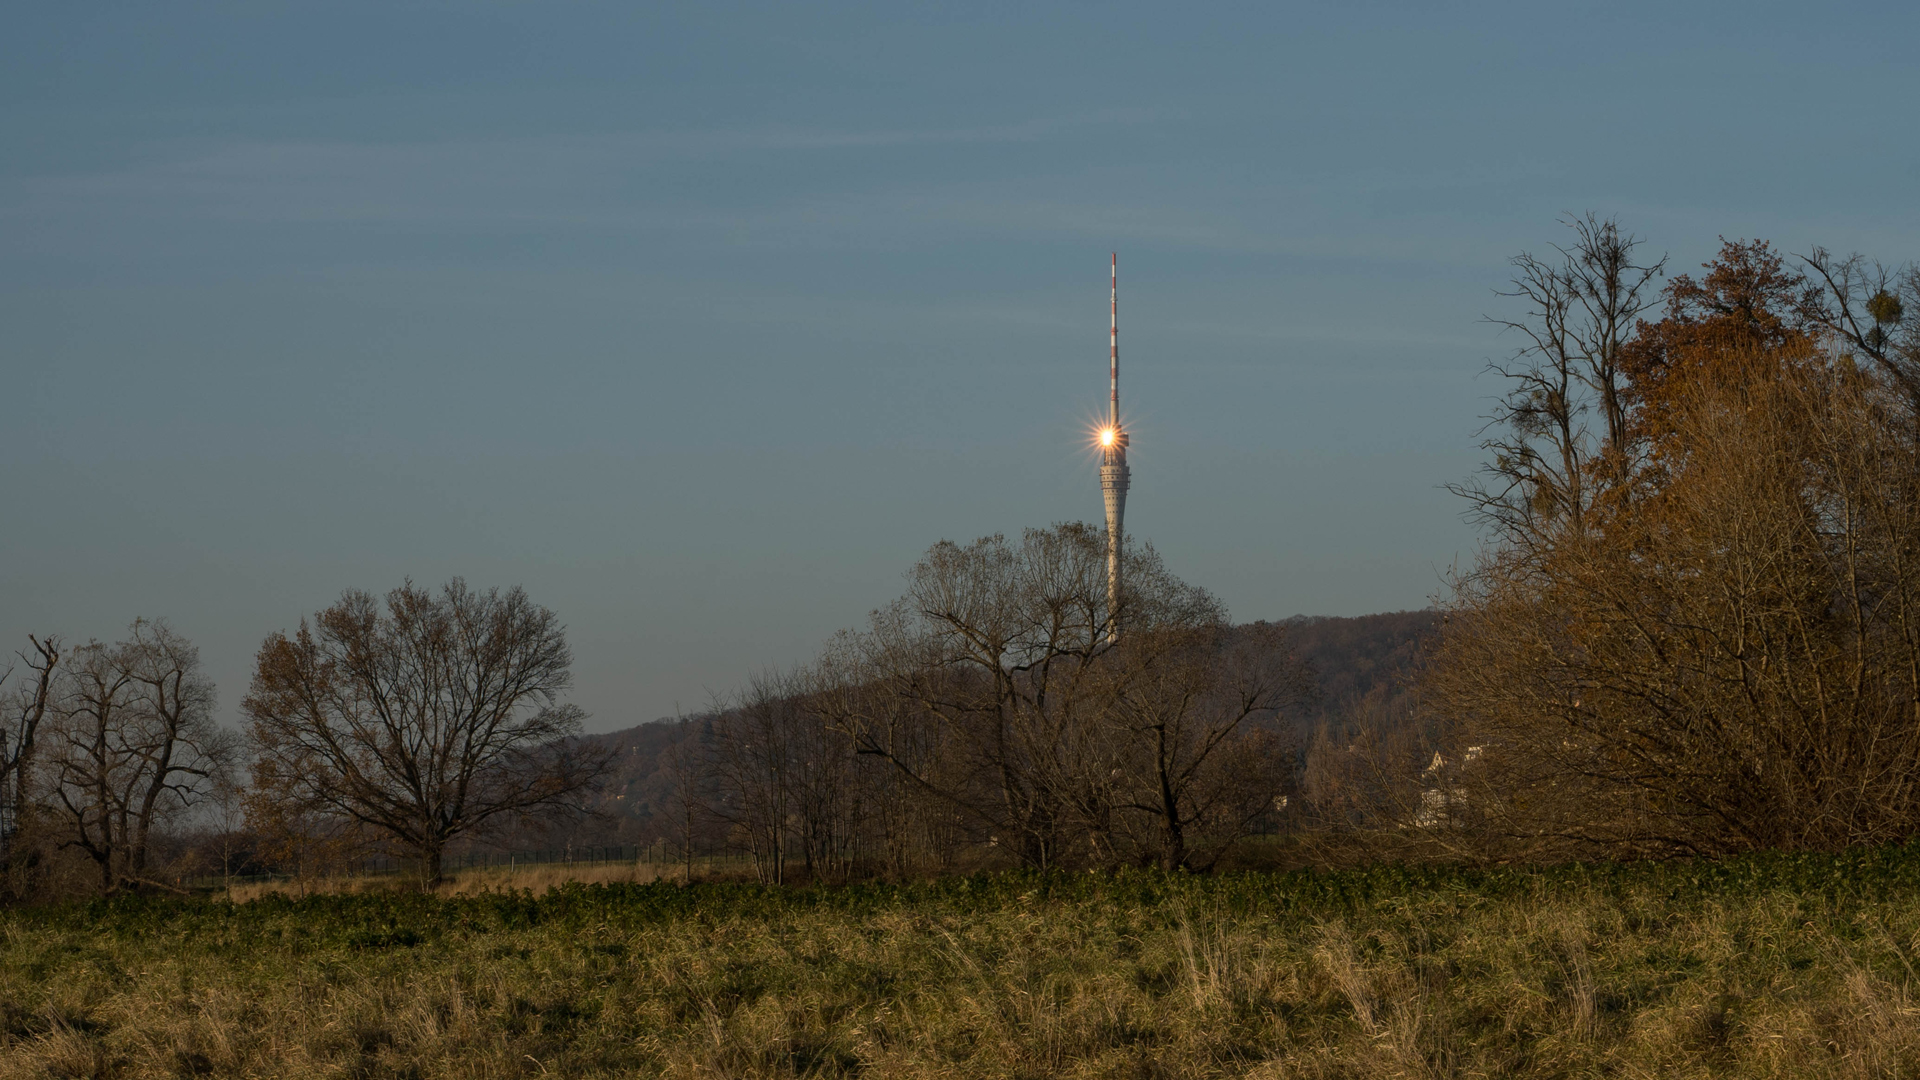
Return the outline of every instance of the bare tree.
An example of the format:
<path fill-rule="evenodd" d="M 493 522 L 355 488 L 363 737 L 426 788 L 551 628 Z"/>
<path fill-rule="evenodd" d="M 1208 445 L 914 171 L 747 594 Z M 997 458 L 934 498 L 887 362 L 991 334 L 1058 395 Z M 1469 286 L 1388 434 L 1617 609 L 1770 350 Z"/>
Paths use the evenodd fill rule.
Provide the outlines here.
<path fill-rule="evenodd" d="M 1207 860 L 1269 803 L 1279 772 L 1264 751 L 1263 728 L 1297 685 L 1270 656 L 1253 658 L 1279 634 L 1231 629 L 1219 601 L 1169 574 L 1152 549 L 1128 549 L 1119 619 L 1129 630 L 1117 643 L 1109 632 L 1104 535 L 1089 526 L 1067 524 L 1025 533 L 1017 546 L 996 535 L 965 546 L 942 542 L 909 572 L 907 595 L 874 615 L 869 632 L 841 639 L 823 660 L 812 706 L 865 756 L 889 762 L 931 825 L 947 815 L 965 815 L 987 842 L 1036 867 L 1149 859 L 1175 867 Z"/>
<path fill-rule="evenodd" d="M 231 735 L 212 722 L 214 688 L 201 669 L 197 650 L 163 621 L 136 620 L 127 640 L 110 646 L 94 642 L 75 650 L 51 702 L 57 719 L 51 796 L 67 834 L 61 844 L 83 850 L 98 866 L 103 891 L 111 893 L 128 886 L 157 886 L 149 873 L 149 853 L 156 825 L 191 808 L 216 789 L 232 766 L 236 745 Z"/>
<path fill-rule="evenodd" d="M 706 816 L 711 802 L 708 790 L 710 764 L 705 749 L 705 739 L 710 727 L 710 719 L 697 720 L 681 714 L 675 722 L 676 731 L 665 752 L 665 769 L 672 783 L 669 802 L 674 811 L 678 845 L 683 866 L 683 881 L 691 881 L 698 828 Z"/>
<path fill-rule="evenodd" d="M 1287 788 L 1291 771 L 1277 760 L 1284 743 L 1279 730 L 1283 712 L 1313 699 L 1313 671 L 1291 654 L 1282 625 L 1262 623 L 1234 629 L 1222 618 L 1208 625 L 1162 627 L 1131 632 L 1105 666 L 1111 681 L 1102 697 L 1102 740 L 1114 753 L 1112 804 L 1120 811 L 1142 816 L 1150 827 L 1137 846 L 1167 870 L 1212 865 Z"/>
<path fill-rule="evenodd" d="M 128 707 L 126 690 L 130 679 L 113 663 L 108 647 L 95 640 L 75 650 L 64 676 L 58 707 L 58 730 L 53 762 L 53 797 L 71 834 L 61 846 L 79 848 L 92 858 L 100 872 L 102 891 L 115 892 L 124 870 L 125 830 L 124 816 L 130 794 L 140 779 L 134 767 L 138 757 L 123 745 L 122 733 L 129 723 L 121 712 Z"/>
<path fill-rule="evenodd" d="M 808 721 L 780 676 L 764 675 L 755 677 L 737 705 L 715 709 L 715 774 L 720 786 L 713 810 L 744 838 L 762 882 L 781 885 L 785 879 L 788 832 L 791 824 L 797 772 L 805 752 L 801 728 Z"/>
<path fill-rule="evenodd" d="M 50 635 L 43 639 L 29 635 L 32 654 L 21 652 L 15 654 L 31 675 L 8 696 L 0 699 L 5 711 L 0 714 L 0 867 L 11 872 L 15 853 L 14 839 L 31 812 L 31 784 L 37 736 L 56 688 L 57 669 L 62 656 L 60 638 Z M 0 686 L 12 675 L 12 669 L 0 675 Z M 13 874 L 5 874 L 10 887 Z"/>
<path fill-rule="evenodd" d="M 1576 236 L 1570 248 L 1556 248 L 1564 258 L 1563 279 L 1569 286 L 1578 312 L 1564 324 L 1579 362 L 1576 374 L 1599 408 L 1605 424 L 1605 440 L 1600 450 L 1608 482 L 1617 482 L 1626 464 L 1630 431 L 1622 365 L 1623 352 L 1636 330 L 1639 317 L 1657 301 L 1650 285 L 1665 272 L 1666 255 L 1649 264 L 1636 261 L 1641 239 L 1621 232 L 1616 219 L 1601 219 L 1592 213 L 1565 220 Z"/>
<path fill-rule="evenodd" d="M 1114 647 L 1107 632 L 1105 547 L 1103 535 L 1089 526 L 1075 524 L 1027 531 L 1017 546 L 996 535 L 965 546 L 943 541 L 909 572 L 907 596 L 876 617 L 866 650 L 891 694 L 878 702 L 883 714 L 859 719 L 850 731 L 862 752 L 885 757 L 909 773 L 914 783 L 979 818 L 994 838 L 1031 866 L 1046 867 L 1061 862 L 1076 813 L 1075 781 L 1084 779 L 1092 726 L 1082 722 L 1095 662 Z M 940 775 L 900 753 L 899 727 L 936 728 L 943 750 Z"/>
<path fill-rule="evenodd" d="M 815 665 L 803 671 L 808 706 L 833 733 L 849 740 L 857 762 L 867 763 L 854 776 L 872 851 L 878 852 L 888 872 L 901 876 L 920 868 L 951 870 L 963 845 L 979 831 L 984 815 L 954 803 L 952 793 L 971 789 L 954 734 L 939 714 L 924 707 L 914 692 L 930 683 L 922 664 L 938 662 L 925 648 L 929 641 L 892 624 L 898 607 L 875 613 L 875 629 L 867 634 L 844 632 L 836 636 Z"/>
<path fill-rule="evenodd" d="M 715 767 L 719 788 L 713 808 L 744 838 L 763 881 L 778 884 L 787 880 L 789 860 L 797 856 L 810 877 L 844 878 L 851 872 L 861 836 L 865 788 L 851 741 L 830 726 L 808 691 L 810 681 L 804 672 L 757 675 L 732 706 L 715 712 Z"/>
<path fill-rule="evenodd" d="M 1920 264 L 1890 267 L 1855 254 L 1841 259 L 1817 246 L 1801 259 L 1820 281 L 1825 303 L 1818 320 L 1860 355 L 1866 358 L 1900 389 L 1914 415 L 1920 418 Z"/>
<path fill-rule="evenodd" d="M 596 783 L 610 765 L 608 750 L 578 740 L 584 712 L 559 698 L 571 686 L 571 655 L 556 614 L 531 602 L 522 590 L 475 592 L 457 577 L 435 594 L 407 583 L 379 601 L 366 592 L 350 591 L 290 637 L 276 632 L 262 645 L 244 707 L 256 760 L 283 785 L 274 796 L 323 817 L 368 828 L 417 858 L 421 883 L 428 888 L 442 881 L 442 857 L 449 842 L 523 815 L 579 809 L 576 797 Z"/>
<path fill-rule="evenodd" d="M 1564 220 L 1575 236 L 1570 247 L 1554 246 L 1555 259 L 1523 253 L 1510 260 L 1516 271 L 1511 290 L 1499 294 L 1522 301 L 1526 309 L 1520 318 L 1491 318 L 1487 321 L 1520 336 L 1522 343 L 1509 360 L 1488 367 L 1509 385 L 1483 431 L 1491 433 L 1481 445 L 1491 456 L 1480 480 L 1452 488 L 1469 501 L 1469 514 L 1511 542 L 1537 542 L 1560 526 L 1581 532 L 1597 490 L 1617 485 L 1627 472 L 1630 437 L 1621 358 L 1640 317 L 1657 299 L 1649 287 L 1664 271 L 1665 257 L 1648 264 L 1636 260 L 1640 239 L 1621 232 L 1616 221 L 1589 215 Z M 1602 415 L 1602 433 L 1597 440 L 1583 417 L 1595 408 Z"/>
<path fill-rule="evenodd" d="M 135 880 L 146 879 L 152 829 L 168 803 L 184 809 L 214 795 L 233 765 L 239 747 L 232 733 L 213 722 L 214 686 L 201 670 L 198 650 L 162 621 L 136 620 L 129 638 L 113 652 L 117 664 L 126 675 L 132 712 L 143 734 L 137 745 L 145 785 L 136 792 L 137 804 L 129 809 L 128 875 Z"/>

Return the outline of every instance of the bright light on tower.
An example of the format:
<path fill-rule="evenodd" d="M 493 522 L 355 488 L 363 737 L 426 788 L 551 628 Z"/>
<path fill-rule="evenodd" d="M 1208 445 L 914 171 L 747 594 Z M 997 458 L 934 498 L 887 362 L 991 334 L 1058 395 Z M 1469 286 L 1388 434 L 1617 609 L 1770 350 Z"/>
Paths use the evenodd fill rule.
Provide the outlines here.
<path fill-rule="evenodd" d="M 1115 443 L 1116 433 L 1113 428 L 1109 427 L 1101 429 L 1100 436 L 1100 442 L 1102 446 L 1110 447 Z"/>

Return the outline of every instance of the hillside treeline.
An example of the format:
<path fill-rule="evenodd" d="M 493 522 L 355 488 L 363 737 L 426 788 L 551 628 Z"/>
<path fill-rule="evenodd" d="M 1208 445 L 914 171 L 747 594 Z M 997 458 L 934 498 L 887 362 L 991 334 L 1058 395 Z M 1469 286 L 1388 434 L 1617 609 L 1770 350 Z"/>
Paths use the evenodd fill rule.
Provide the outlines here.
<path fill-rule="evenodd" d="M 581 736 L 579 709 L 563 703 L 571 657 L 555 615 L 516 590 L 479 592 L 456 580 L 437 592 L 407 585 L 381 598 L 356 592 L 261 646 L 237 733 L 213 724 L 214 691 L 191 644 L 165 623 L 135 622 L 126 641 L 73 646 L 35 636 L 8 695 L 4 880 L 14 897 L 178 890 L 193 880 L 269 873 L 316 880 L 401 864 L 426 885 L 442 879 L 448 860 L 483 852 L 647 847 L 653 865 L 680 863 L 694 877 L 722 856 L 769 882 L 912 876 L 983 868 L 1212 867 L 1248 838 L 1298 830 L 1300 757 L 1317 727 L 1363 723 L 1367 704 L 1400 697 L 1432 613 L 1232 625 L 1216 598 L 1173 577 L 1150 547 L 1126 551 L 1128 589 L 1116 608 L 1107 606 L 1104 537 L 1088 526 L 1072 524 L 933 548 L 907 575 L 907 592 L 804 667 L 753 678 L 737 696 L 700 715 L 603 736 Z"/>
<path fill-rule="evenodd" d="M 1288 647 L 1284 626 L 1231 624 L 1217 599 L 1171 575 L 1151 548 L 1129 549 L 1124 560 L 1126 587 L 1117 605 L 1108 605 L 1105 537 L 1089 526 L 1070 524 L 966 544 L 940 543 L 908 573 L 906 594 L 873 614 L 866 630 L 839 635 L 812 665 L 755 678 L 741 695 L 701 720 L 699 738 L 680 741 L 686 799 L 752 854 L 767 881 L 785 880 L 789 863 L 809 874 L 843 877 L 865 868 L 891 874 L 947 870 L 984 859 L 1039 868 L 1151 864 L 1169 868 L 1210 867 L 1232 843 L 1276 814 L 1292 785 L 1296 714 L 1315 697 L 1311 668 Z"/>
<path fill-rule="evenodd" d="M 525 836 L 526 846 L 610 844 L 652 846 L 658 859 L 760 850 L 768 877 L 880 871 L 912 867 L 916 871 L 1022 864 L 1020 854 L 1000 841 L 991 813 L 909 785 L 891 804 L 883 794 L 900 783 L 901 771 L 883 754 L 863 753 L 806 693 L 821 672 L 811 667 L 754 680 L 742 695 L 702 712 L 591 738 L 609 750 L 613 767 L 592 803 L 598 816 L 566 826 L 549 836 Z M 1382 703 L 1403 703 L 1410 695 L 1410 679 L 1439 620 L 1436 612 L 1420 611 L 1353 617 L 1295 617 L 1278 624 L 1224 627 L 1243 647 L 1269 650 L 1262 662 L 1290 676 L 1289 701 L 1258 724 L 1261 743 L 1274 752 L 1260 794 L 1273 796 L 1241 825 L 1222 831 L 1212 825 L 1185 865 L 1209 865 L 1221 857 L 1265 859 L 1237 840 L 1295 834 L 1306 822 L 1296 793 L 1307 749 L 1326 731 L 1353 732 L 1395 712 Z M 1050 865 L 1114 862 L 1120 850 L 1133 862 L 1158 863 L 1163 852 L 1137 832 L 1124 844 L 1063 851 Z M 888 826 L 878 807 L 916 805 L 944 830 L 928 836 Z M 777 842 L 782 858 L 769 858 Z"/>

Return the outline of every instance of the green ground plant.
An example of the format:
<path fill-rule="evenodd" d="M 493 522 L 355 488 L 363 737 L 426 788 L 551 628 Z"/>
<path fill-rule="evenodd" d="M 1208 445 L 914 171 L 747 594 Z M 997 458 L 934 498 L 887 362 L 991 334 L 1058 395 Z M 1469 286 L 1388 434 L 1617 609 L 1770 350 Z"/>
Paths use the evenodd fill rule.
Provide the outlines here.
<path fill-rule="evenodd" d="M 873 1077 L 1902 1076 L 1920 1070 L 1920 849 L 1901 847 L 1680 862 L 1483 870 L 1387 867 L 1341 873 L 994 875 L 920 883 L 779 889 L 737 884 L 571 885 L 549 891 L 453 896 L 389 893 L 264 898 L 248 903 L 134 897 L 0 913 L 0 1076 L 612 1077 L 616 1076 Z"/>

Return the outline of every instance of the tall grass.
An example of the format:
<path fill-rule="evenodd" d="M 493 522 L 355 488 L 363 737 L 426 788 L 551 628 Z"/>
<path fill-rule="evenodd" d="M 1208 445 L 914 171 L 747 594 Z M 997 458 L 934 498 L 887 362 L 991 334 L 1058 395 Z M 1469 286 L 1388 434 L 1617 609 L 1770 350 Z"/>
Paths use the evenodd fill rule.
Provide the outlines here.
<path fill-rule="evenodd" d="M 1215 877 L 998 875 L 910 885 L 777 890 L 745 885 L 607 884 L 441 897 L 388 893 L 262 898 L 249 903 L 134 899 L 0 913 L 0 1076 L 866 1076 L 883 1077 L 1896 1076 L 1920 1071 L 1920 852 L 1886 849 L 1829 856 L 1764 856 L 1726 862 L 1491 871 L 1405 870 Z"/>

